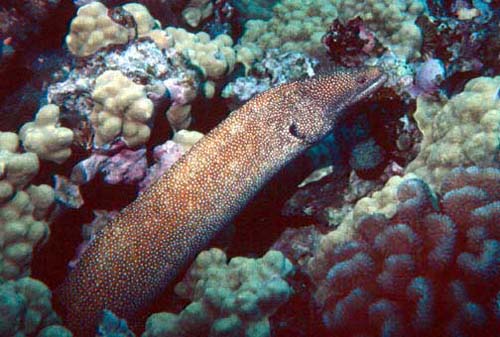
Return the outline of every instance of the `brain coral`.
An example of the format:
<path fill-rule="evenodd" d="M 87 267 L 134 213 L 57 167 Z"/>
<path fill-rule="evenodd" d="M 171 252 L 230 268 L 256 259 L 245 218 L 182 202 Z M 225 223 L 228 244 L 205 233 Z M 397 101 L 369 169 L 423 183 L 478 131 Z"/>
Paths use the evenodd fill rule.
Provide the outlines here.
<path fill-rule="evenodd" d="M 146 331 L 142 337 L 232 336 L 261 337 L 270 336 L 270 326 L 268 317 L 274 313 L 280 305 L 286 302 L 291 294 L 291 289 L 284 278 L 292 272 L 293 268 L 290 262 L 279 251 L 270 251 L 260 259 L 254 259 L 239 257 L 232 258 L 227 264 L 227 258 L 223 251 L 216 248 L 200 253 L 188 271 L 183 281 L 177 285 L 175 291 L 180 296 L 193 301 L 178 315 L 165 312 L 152 315 L 146 323 Z"/>
<path fill-rule="evenodd" d="M 443 195 L 438 200 L 428 185 L 420 179 L 409 179 L 402 182 L 397 189 L 398 209 L 390 220 L 379 213 L 360 218 L 354 239 L 324 250 L 309 262 L 308 270 L 317 287 L 315 298 L 321 308 L 324 325 L 337 336 L 495 336 L 500 328 L 498 301 L 500 291 L 500 169 L 470 167 L 453 169 L 444 179 L 441 188 Z"/>
<path fill-rule="evenodd" d="M 151 100 L 147 98 L 143 85 L 136 84 L 119 71 L 109 70 L 97 77 L 95 87 L 92 95 L 95 105 L 90 117 L 95 131 L 94 143 L 99 147 L 113 140 L 118 136 L 122 136 L 124 141 L 128 146 L 133 147 L 144 144 L 149 138 L 150 134 L 150 129 L 147 124 L 151 118 L 153 113 L 153 104 Z"/>

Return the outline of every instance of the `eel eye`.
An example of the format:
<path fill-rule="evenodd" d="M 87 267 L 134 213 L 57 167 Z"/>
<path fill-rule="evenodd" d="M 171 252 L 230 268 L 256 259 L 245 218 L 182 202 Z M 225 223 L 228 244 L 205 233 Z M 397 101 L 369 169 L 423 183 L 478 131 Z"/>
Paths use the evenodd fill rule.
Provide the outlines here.
<path fill-rule="evenodd" d="M 296 124 L 292 122 L 292 124 L 290 124 L 289 129 L 290 134 L 296 138 L 303 140 L 306 138 L 303 135 L 299 134 L 299 132 Z"/>

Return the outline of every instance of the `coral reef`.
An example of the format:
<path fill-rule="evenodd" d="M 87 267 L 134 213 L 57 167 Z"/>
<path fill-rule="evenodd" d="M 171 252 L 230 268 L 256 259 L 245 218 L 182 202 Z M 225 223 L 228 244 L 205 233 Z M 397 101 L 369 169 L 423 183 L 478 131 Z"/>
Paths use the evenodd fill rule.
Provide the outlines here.
<path fill-rule="evenodd" d="M 0 336 L 24 337 L 119 336 L 276 336 L 495 336 L 500 329 L 500 184 L 500 70 L 500 1 L 472 0 L 428 1 L 418 0 L 102 0 L 2 0 L 0 12 Z M 386 77 L 384 87 L 364 102 L 352 104 L 382 83 L 369 75 L 353 78 L 345 68 L 376 66 Z M 70 333 L 51 307 L 51 291 L 68 277 L 55 297 Z M 195 256 L 209 245 L 225 245 L 227 254 L 216 248 Z M 140 311 L 160 299 L 149 313 Z M 179 276 L 173 295 L 169 285 Z M 284 174 L 270 178 L 281 167 Z M 229 115 L 212 133 L 206 133 Z M 324 75 L 334 73 L 332 82 Z"/>
<path fill-rule="evenodd" d="M 195 131 L 179 130 L 174 136 L 172 140 L 168 140 L 163 144 L 156 146 L 153 150 L 153 156 L 155 163 L 149 167 L 143 180 L 140 181 L 138 185 L 140 190 L 142 191 L 156 181 L 185 153 L 198 141 L 203 137 L 203 134 Z"/>
<path fill-rule="evenodd" d="M 246 52 L 241 48 L 238 52 L 238 57 L 242 57 L 239 61 L 245 65 L 246 72 L 251 73 L 243 77 L 239 77 L 233 82 L 228 83 L 222 91 L 221 96 L 225 98 L 236 98 L 240 104 L 248 100 L 255 95 L 278 85 L 313 76 L 315 73 L 315 68 L 319 62 L 315 59 L 303 53 L 297 52 L 291 52 L 279 53 L 278 49 L 267 50 L 263 59 L 254 63 L 245 61 L 242 55 Z"/>
<path fill-rule="evenodd" d="M 419 177 L 435 188 L 439 187 L 443 176 L 455 167 L 463 165 L 491 166 L 497 161 L 499 142 L 498 136 L 500 125 L 498 121 L 500 116 L 498 107 L 500 103 L 496 96 L 500 87 L 499 77 L 491 78 L 481 77 L 469 81 L 461 93 L 444 102 L 436 101 L 431 98 L 420 96 L 417 100 L 417 110 L 414 115 L 419 128 L 423 134 L 423 139 L 420 145 L 420 150 L 416 158 L 408 164 L 404 171 L 404 177 L 394 177 L 389 180 L 384 188 L 370 196 L 359 200 L 351 213 L 346 216 L 337 230 L 328 234 L 341 242 L 351 236 L 358 219 L 364 215 L 374 212 L 380 212 L 391 218 L 395 211 L 394 205 L 396 193 L 396 187 L 402 180 Z"/>
<path fill-rule="evenodd" d="M 119 71 L 109 70 L 97 77 L 94 90 L 92 94 L 95 104 L 93 111 L 89 117 L 95 129 L 95 134 L 94 141 L 97 146 L 101 146 L 114 140 L 117 136 L 121 136 L 126 144 L 131 147 L 136 147 L 143 144 L 149 139 L 150 133 L 150 129 L 147 123 L 151 119 L 153 112 L 153 104 L 151 100 L 146 97 L 144 86 L 136 84 Z"/>
<path fill-rule="evenodd" d="M 24 337 L 28 336 L 49 337 L 70 337 L 73 335 L 65 328 L 58 325 L 61 321 L 52 308 L 51 299 L 51 293 L 48 287 L 41 282 L 31 278 L 27 277 L 14 281 L 8 281 L 0 284 L 0 311 L 2 314 L 0 317 L 0 335 L 7 337 Z"/>
<path fill-rule="evenodd" d="M 500 131 L 500 101 L 497 96 L 500 89 L 500 77 L 490 78 L 483 77 L 471 80 L 466 85 L 463 92 L 444 102 L 435 102 L 420 96 L 417 100 L 417 109 L 414 116 L 423 135 L 420 152 L 416 159 L 407 166 L 406 172 L 411 172 L 416 174 L 432 185 L 438 185 L 441 178 L 449 172 L 451 168 L 462 165 L 466 166 L 475 165 L 484 166 L 494 162 L 500 145 L 498 135 Z"/>
<path fill-rule="evenodd" d="M 14 279 L 29 275 L 32 256 L 35 249 L 40 246 L 48 239 L 49 231 L 48 224 L 43 220 L 54 199 L 54 193 L 51 187 L 47 185 L 28 185 L 30 181 L 38 171 L 39 167 L 38 157 L 33 153 L 17 153 L 20 142 L 16 133 L 0 132 L 0 278 L 5 280 Z"/>
<path fill-rule="evenodd" d="M 337 10 L 330 0 L 300 2 L 293 0 L 281 0 L 272 8 L 273 16 L 268 20 L 250 20 L 245 23 L 245 29 L 240 44 L 250 49 L 254 54 L 258 58 L 262 57 L 262 52 L 272 48 L 277 48 L 282 52 L 305 52 L 315 56 L 322 53 L 326 50 L 322 45 L 321 40 L 329 25 L 337 16 Z"/>
<path fill-rule="evenodd" d="M 398 185 L 396 211 L 390 220 L 379 213 L 360 218 L 353 240 L 335 246 L 323 239 L 318 255 L 309 261 L 309 272 L 317 287 L 315 298 L 321 309 L 324 323 L 336 336 L 350 336 L 365 334 L 380 336 L 391 335 L 447 336 L 468 335 L 494 336 L 499 327 L 494 306 L 497 297 L 500 271 L 500 238 L 498 230 L 499 212 L 500 170 L 471 167 L 453 169 L 443 180 L 441 188 L 443 195 L 438 201 L 428 185 L 419 179 L 408 179 Z M 366 324 L 357 324 L 360 320 Z"/>
<path fill-rule="evenodd" d="M 107 309 L 126 319 L 131 318 L 148 305 L 190 261 L 250 200 L 275 173 L 315 142 L 324 137 L 347 110 L 333 110 L 329 107 L 349 106 L 367 97 L 381 87 L 385 80 L 384 74 L 377 67 L 357 70 L 339 71 L 328 75 L 282 85 L 258 96 L 233 113 L 202 139 L 164 176 L 124 209 L 111 225 L 103 228 L 58 292 L 58 300 L 65 309 L 67 325 L 80 334 L 89 334 L 94 328 L 103 309 Z M 133 279 L 124 279 L 124 275 L 134 275 Z"/>
<path fill-rule="evenodd" d="M 187 24 L 192 27 L 196 27 L 205 19 L 212 15 L 214 5 L 212 1 L 208 0 L 189 0 L 186 6 L 182 11 L 182 16 Z"/>
<path fill-rule="evenodd" d="M 187 272 L 182 282 L 176 285 L 175 292 L 181 297 L 193 301 L 178 315 L 170 313 L 160 313 L 154 314 L 148 319 L 143 337 L 177 337 L 198 335 L 202 334 L 208 336 L 235 336 L 262 337 L 271 335 L 268 317 L 274 313 L 278 307 L 287 301 L 293 291 L 284 279 L 293 271 L 293 266 L 280 252 L 270 251 L 260 259 L 252 259 L 239 257 L 233 258 L 228 263 L 226 255 L 220 250 L 215 248 L 200 253 Z"/>
<path fill-rule="evenodd" d="M 385 50 L 381 44 L 369 30 L 365 26 L 362 19 L 359 17 L 349 20 L 343 25 L 339 19 L 335 19 L 322 39 L 323 43 L 328 49 L 328 53 L 334 62 L 347 67 L 352 66 L 358 66 L 362 65 L 371 57 L 380 56 Z"/>
<path fill-rule="evenodd" d="M 115 336 L 124 337 L 135 337 L 135 334 L 129 330 L 127 323 L 125 320 L 119 318 L 110 311 L 108 310 L 103 310 L 103 316 L 101 322 L 97 328 L 96 335 L 100 337 L 111 337 Z"/>
<path fill-rule="evenodd" d="M 94 53 L 98 50 L 112 44 L 124 44 L 134 38 L 145 34 L 151 30 L 155 25 L 155 21 L 144 6 L 136 3 L 127 4 L 121 7 L 116 7 L 112 9 L 110 14 L 108 14 L 108 8 L 100 2 L 94 1 L 79 8 L 76 16 L 72 21 L 70 27 L 70 31 L 66 38 L 66 42 L 71 53 L 80 57 L 88 56 Z"/>
<path fill-rule="evenodd" d="M 386 47 L 397 55 L 403 58 L 414 58 L 419 56 L 419 51 L 422 41 L 422 35 L 420 29 L 415 23 L 416 18 L 425 11 L 426 2 L 422 0 L 414 1 L 408 0 L 398 1 L 382 0 L 346 1 L 336 0 L 332 2 L 335 4 L 340 20 L 345 22 L 358 16 L 363 19 L 363 23 L 369 31 L 373 32 L 378 40 Z"/>
<path fill-rule="evenodd" d="M 73 141 L 73 130 L 59 126 L 59 107 L 53 104 L 49 104 L 40 108 L 36 115 L 35 121 L 24 124 L 19 131 L 19 138 L 23 146 L 26 151 L 36 153 L 40 159 L 52 161 L 58 164 L 62 163 L 71 155 L 71 151 L 70 147 Z"/>

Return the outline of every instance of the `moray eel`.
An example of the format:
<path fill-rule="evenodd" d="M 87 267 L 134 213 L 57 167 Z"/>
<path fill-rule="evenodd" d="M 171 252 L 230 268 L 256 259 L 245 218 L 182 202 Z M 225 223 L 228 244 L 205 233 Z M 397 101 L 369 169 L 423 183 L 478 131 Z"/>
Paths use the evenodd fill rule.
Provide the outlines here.
<path fill-rule="evenodd" d="M 218 231 L 234 217 L 273 175 L 299 154 L 328 134 L 344 116 L 347 107 L 366 97 L 380 87 L 385 80 L 385 76 L 377 67 L 352 70 L 339 71 L 279 86 L 258 95 L 230 115 L 199 142 L 153 185 L 128 206 L 107 226 L 100 231 L 79 262 L 56 293 L 56 299 L 63 307 L 66 325 L 78 336 L 92 336 L 104 308 L 109 309 L 122 318 L 130 319 L 155 299 L 182 269 L 186 267 Z"/>

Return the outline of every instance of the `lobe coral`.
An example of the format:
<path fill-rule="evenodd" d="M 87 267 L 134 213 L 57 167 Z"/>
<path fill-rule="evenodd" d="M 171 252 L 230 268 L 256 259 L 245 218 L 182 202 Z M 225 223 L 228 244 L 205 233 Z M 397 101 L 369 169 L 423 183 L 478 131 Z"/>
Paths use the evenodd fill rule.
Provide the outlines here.
<path fill-rule="evenodd" d="M 66 324 L 78 336 L 92 336 L 103 310 L 107 309 L 126 319 L 132 318 L 162 292 L 173 279 L 246 204 L 273 175 L 299 154 L 330 132 L 346 114 L 347 107 L 368 96 L 380 87 L 385 80 L 385 76 L 377 67 L 339 71 L 276 87 L 259 95 L 234 112 L 199 142 L 155 183 L 128 206 L 107 226 L 97 236 L 56 294 L 57 300 L 64 307 Z"/>

